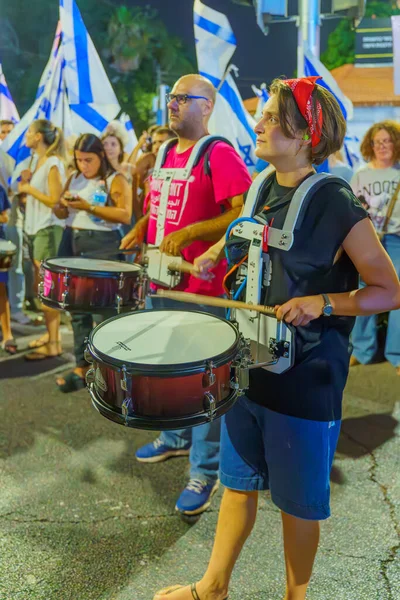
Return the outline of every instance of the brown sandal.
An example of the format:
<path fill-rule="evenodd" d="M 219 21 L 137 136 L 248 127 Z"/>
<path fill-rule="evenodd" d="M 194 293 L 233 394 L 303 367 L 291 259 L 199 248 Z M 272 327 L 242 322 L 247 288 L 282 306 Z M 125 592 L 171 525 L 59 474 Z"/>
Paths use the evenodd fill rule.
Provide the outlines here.
<path fill-rule="evenodd" d="M 162 589 L 159 593 L 159 594 L 168 595 L 186 586 L 179 585 L 175 585 L 177 586 L 172 586 L 171 588 L 167 588 L 165 592 Z M 200 598 L 197 592 L 196 585 L 196 583 L 192 583 L 190 586 L 190 590 L 193 598 L 195 600 L 200 600 Z M 228 600 L 228 596 L 225 596 L 227 597 L 223 600 Z"/>

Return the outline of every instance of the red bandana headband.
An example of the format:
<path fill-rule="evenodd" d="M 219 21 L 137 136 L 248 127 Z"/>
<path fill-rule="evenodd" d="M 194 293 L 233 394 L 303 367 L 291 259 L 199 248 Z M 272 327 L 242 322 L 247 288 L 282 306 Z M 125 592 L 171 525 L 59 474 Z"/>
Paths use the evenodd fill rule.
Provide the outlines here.
<path fill-rule="evenodd" d="M 306 121 L 311 134 L 311 147 L 315 147 L 320 142 L 323 122 L 323 118 L 322 109 L 320 104 L 317 100 L 316 107 L 317 114 L 316 117 L 317 122 L 315 123 L 313 118 L 312 103 L 312 93 L 315 87 L 315 82 L 323 77 L 320 76 L 312 76 L 296 79 L 290 79 L 283 81 L 290 87 L 300 112 Z"/>

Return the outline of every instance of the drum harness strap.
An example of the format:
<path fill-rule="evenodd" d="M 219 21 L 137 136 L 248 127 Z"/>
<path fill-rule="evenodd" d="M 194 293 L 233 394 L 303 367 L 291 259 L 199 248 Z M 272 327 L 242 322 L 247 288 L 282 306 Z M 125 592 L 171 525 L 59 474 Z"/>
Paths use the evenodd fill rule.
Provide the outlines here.
<path fill-rule="evenodd" d="M 243 265 L 247 267 L 247 273 L 241 282 L 233 298 L 238 299 L 245 293 L 244 302 L 251 304 L 260 304 L 263 287 L 267 287 L 271 284 L 272 272 L 272 266 L 268 248 L 272 247 L 284 251 L 289 251 L 293 245 L 296 231 L 300 229 L 309 204 L 316 192 L 328 183 L 337 183 L 351 190 L 347 182 L 341 178 L 324 173 L 314 174 L 301 183 L 292 197 L 282 230 L 274 227 L 272 221 L 269 225 L 262 215 L 255 216 L 255 212 L 261 205 L 264 191 L 270 179 L 264 170 L 255 179 L 247 195 L 242 216 L 232 222 L 226 233 L 226 242 L 231 234 L 246 241 L 250 242 L 247 255 L 237 263 L 233 265 L 229 273 L 233 272 Z M 254 311 L 239 311 L 237 316 L 240 328 L 251 340 L 259 342 L 261 317 Z M 290 339 L 284 330 L 288 327 L 283 323 L 278 328 L 277 341 Z M 277 372 L 282 372 L 291 366 L 277 368 L 273 367 L 267 369 Z M 294 357 L 294 343 L 291 349 L 292 356 L 287 357 L 293 365 Z M 227 252 L 228 263 L 232 264 L 228 253 Z M 241 315 L 245 312 L 246 316 Z"/>
<path fill-rule="evenodd" d="M 160 179 L 164 181 L 161 192 L 157 218 L 156 235 L 155 245 L 159 246 L 164 238 L 165 224 L 167 213 L 170 190 L 173 181 L 188 181 L 191 176 L 193 168 L 197 165 L 204 154 L 209 150 L 204 165 L 205 173 L 211 176 L 209 160 L 209 153 L 216 142 L 222 141 L 232 146 L 232 144 L 225 138 L 217 136 L 208 135 L 201 138 L 194 146 L 188 161 L 184 168 L 173 168 L 163 167 L 169 151 L 178 142 L 177 138 L 172 139 L 167 141 L 161 146 L 157 156 L 156 163 L 152 175 L 153 179 Z"/>

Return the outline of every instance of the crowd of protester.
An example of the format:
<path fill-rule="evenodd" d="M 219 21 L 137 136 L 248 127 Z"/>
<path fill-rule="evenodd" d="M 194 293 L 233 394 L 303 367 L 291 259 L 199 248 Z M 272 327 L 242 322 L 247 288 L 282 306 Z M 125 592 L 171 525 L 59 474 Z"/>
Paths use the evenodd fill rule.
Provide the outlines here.
<path fill-rule="evenodd" d="M 28 360 L 40 360 L 62 354 L 62 341 L 60 335 L 60 312 L 40 305 L 43 315 L 33 319 L 24 308 L 39 309 L 35 298 L 41 262 L 53 256 L 76 256 L 88 251 L 118 249 L 121 239 L 142 216 L 157 153 L 162 143 L 175 135 L 167 126 L 152 126 L 142 133 L 136 146 L 129 156 L 125 150 L 128 143 L 126 129 L 117 121 L 111 122 L 100 138 L 90 134 L 71 137 L 65 140 L 62 131 L 45 119 L 33 122 L 26 135 L 26 144 L 32 151 L 29 169 L 23 171 L 17 182 L 10 186 L 11 177 L 0 155 L 0 239 L 8 239 L 18 248 L 11 269 L 0 274 L 0 317 L 3 352 L 14 354 L 19 350 L 11 329 L 15 322 L 22 325 L 45 322 L 47 332 L 29 345 L 32 351 L 24 356 Z M 365 163 L 354 172 L 344 159 L 342 152 L 335 153 L 328 160 L 329 172 L 346 179 L 367 210 L 385 249 L 400 274 L 400 201 L 397 197 L 400 178 L 400 124 L 392 120 L 373 124 L 365 135 L 360 148 Z M 376 316 L 358 317 L 352 336 L 353 352 L 351 366 L 373 362 L 378 352 L 378 320 Z M 93 325 L 92 315 L 72 316 L 77 367 L 72 373 L 58 381 L 61 391 L 70 391 L 83 387 L 85 366 L 83 355 L 83 342 Z M 389 313 L 384 354 L 400 376 L 400 310 Z M 100 182 L 104 181 L 109 193 L 108 206 L 96 208 L 97 218 L 92 217 L 89 199 Z M 14 127 L 12 121 L 2 120 L 0 124 L 0 141 L 4 140 Z M 261 171 L 266 165 L 260 160 L 255 172 Z"/>
<path fill-rule="evenodd" d="M 92 134 L 64 138 L 63 132 L 49 121 L 41 119 L 32 123 L 25 136 L 25 145 L 32 150 L 29 166 L 15 181 L 7 168 L 4 158 L 0 156 L 0 238 L 12 242 L 17 249 L 11 267 L 7 272 L 0 272 L 0 299 L 1 349 L 3 353 L 14 354 L 18 352 L 17 342 L 12 332 L 13 325 L 31 325 L 45 323 L 47 332 L 29 344 L 30 352 L 24 355 L 25 360 L 36 361 L 62 355 L 62 340 L 60 334 L 60 311 L 41 305 L 36 298 L 42 261 L 57 256 L 77 256 L 87 251 L 117 251 L 123 236 L 142 215 L 144 200 L 158 149 L 165 140 L 175 136 L 168 127 L 153 126 L 143 133 L 131 155 L 125 151 L 128 141 L 126 130 L 118 121 L 111 122 L 100 138 Z M 85 363 L 83 356 L 84 340 L 94 325 L 91 314 L 74 314 L 71 318 L 75 344 L 76 370 L 57 381 L 62 392 L 82 388 Z M 96 215 L 92 214 L 91 197 L 98 186 L 104 182 L 108 197 L 106 207 L 96 207 Z M 1 120 L 0 125 L 0 144 L 14 128 L 13 121 Z"/>

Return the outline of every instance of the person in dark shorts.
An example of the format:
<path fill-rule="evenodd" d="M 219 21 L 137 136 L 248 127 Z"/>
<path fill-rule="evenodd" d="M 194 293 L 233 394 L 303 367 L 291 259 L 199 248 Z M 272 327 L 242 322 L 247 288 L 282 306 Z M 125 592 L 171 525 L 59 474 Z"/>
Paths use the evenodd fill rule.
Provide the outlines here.
<path fill-rule="evenodd" d="M 203 578 L 193 585 L 168 587 L 155 594 L 155 600 L 222 600 L 227 598 L 232 571 L 256 518 L 259 491 L 270 489 L 272 502 L 281 510 L 286 571 L 286 592 L 281 594 L 284 600 L 305 600 L 319 541 L 319 521 L 330 517 L 330 472 L 340 430 L 342 396 L 349 369 L 349 337 L 356 315 L 368 315 L 400 307 L 400 284 L 392 263 L 382 247 L 365 210 L 345 183 L 336 180 L 326 183 L 312 195 L 291 249 L 287 252 L 270 246 L 269 251 L 273 267 L 271 284 L 263 290 L 262 302 L 275 307 L 276 317 L 294 326 L 296 350 L 294 366 L 280 375 L 258 368 L 250 371 L 250 387 L 222 420 L 220 480 L 226 487 L 222 501 L 212 556 Z M 312 165 L 319 165 L 342 146 L 346 126 L 336 99 L 312 77 L 294 80 L 274 80 L 270 90 L 271 95 L 255 128 L 257 135 L 257 156 L 271 163 L 276 170 L 266 181 L 256 215 L 280 230 L 295 192 L 304 180 L 315 172 Z M 199 276 L 205 278 L 218 261 L 225 243 L 225 238 L 196 260 Z M 358 274 L 368 283 L 364 289 L 358 289 Z"/>

